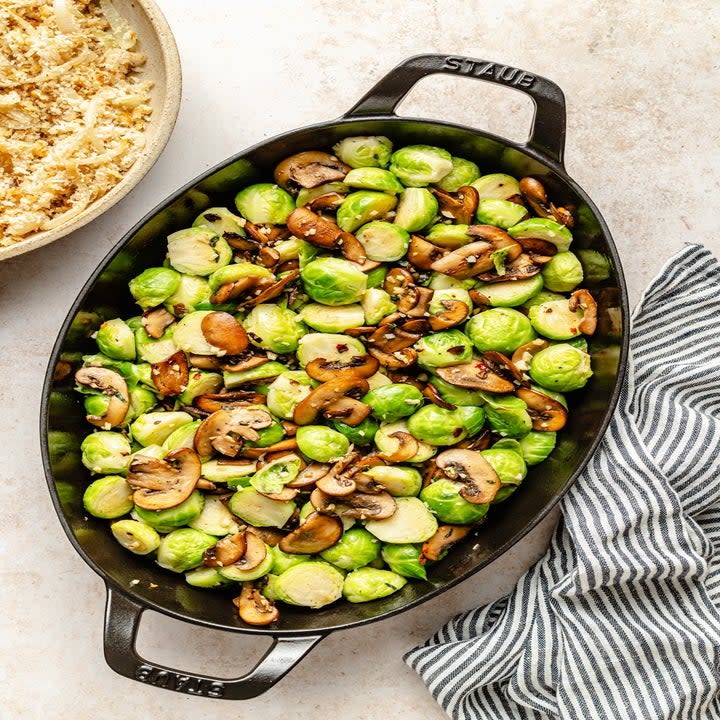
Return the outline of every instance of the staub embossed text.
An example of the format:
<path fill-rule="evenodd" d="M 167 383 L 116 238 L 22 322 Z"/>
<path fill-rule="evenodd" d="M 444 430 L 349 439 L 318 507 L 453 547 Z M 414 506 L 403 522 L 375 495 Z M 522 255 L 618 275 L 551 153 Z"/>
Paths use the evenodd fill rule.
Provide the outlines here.
<path fill-rule="evenodd" d="M 141 664 L 136 668 L 135 677 L 139 681 L 161 687 L 193 695 L 200 695 L 218 698 L 223 697 L 225 690 L 224 683 L 191 676 L 178 674 L 168 670 L 164 670 L 145 664 Z"/>
<path fill-rule="evenodd" d="M 486 76 L 507 84 L 527 88 L 531 88 L 535 81 L 534 76 L 520 69 L 505 65 L 500 65 L 490 62 L 478 61 L 460 57 L 449 56 L 444 59 L 443 69 L 465 75 L 480 77 Z"/>

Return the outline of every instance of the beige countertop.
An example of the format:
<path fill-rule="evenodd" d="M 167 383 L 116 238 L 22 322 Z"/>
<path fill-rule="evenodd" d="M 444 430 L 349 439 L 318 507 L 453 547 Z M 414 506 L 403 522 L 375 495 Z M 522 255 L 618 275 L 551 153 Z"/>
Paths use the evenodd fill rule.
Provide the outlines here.
<path fill-rule="evenodd" d="M 103 585 L 68 544 L 53 510 L 44 481 L 37 430 L 42 379 L 51 347 L 68 309 L 90 272 L 131 225 L 181 184 L 244 147 L 286 130 L 339 116 L 402 58 L 425 51 L 479 57 L 519 67 L 555 80 L 565 91 L 568 109 L 567 171 L 597 203 L 614 236 L 624 265 L 632 304 L 666 259 L 685 242 L 698 240 L 720 255 L 719 170 L 720 100 L 717 51 L 720 13 L 712 0 L 682 3 L 575 2 L 519 0 L 513 4 L 412 2 L 246 1 L 159 0 L 178 41 L 184 72 L 183 100 L 176 130 L 156 166 L 128 197 L 93 223 L 61 241 L 0 265 L 1 340 L 0 379 L 3 521 L 0 525 L 0 685 L 4 690 L 0 717 L 11 719 L 200 718 L 256 717 L 265 720 L 311 717 L 368 720 L 383 717 L 437 719 L 444 717 L 415 674 L 404 665 L 400 656 L 456 613 L 507 593 L 521 573 L 543 552 L 558 514 L 553 515 L 496 563 L 440 597 L 394 618 L 328 637 L 270 692 L 255 700 L 235 704 L 174 694 L 124 679 L 107 668 L 102 655 Z M 463 123 L 518 140 L 526 138 L 531 102 L 517 92 L 461 78 L 438 76 L 421 81 L 398 112 Z M 139 649 L 153 660 L 186 670 L 231 675 L 248 667 L 268 641 L 204 630 L 148 612 L 141 629 Z"/>

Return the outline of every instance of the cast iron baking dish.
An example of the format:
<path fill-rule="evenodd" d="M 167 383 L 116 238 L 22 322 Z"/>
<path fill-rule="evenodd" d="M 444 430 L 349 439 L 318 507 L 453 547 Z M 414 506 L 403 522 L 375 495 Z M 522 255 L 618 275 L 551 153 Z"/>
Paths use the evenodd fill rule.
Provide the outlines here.
<path fill-rule="evenodd" d="M 407 59 L 376 84 L 352 109 L 339 119 L 288 132 L 239 153 L 178 190 L 128 232 L 94 272 L 72 306 L 52 352 L 43 391 L 41 430 L 43 460 L 49 488 L 60 522 L 74 547 L 108 587 L 104 643 L 106 661 L 115 671 L 132 679 L 184 693 L 231 699 L 251 698 L 268 690 L 328 633 L 384 619 L 436 596 L 492 562 L 525 535 L 547 514 L 583 469 L 600 440 L 616 403 L 626 363 L 629 327 L 627 295 L 618 255 L 606 224 L 588 196 L 566 173 L 563 166 L 566 114 L 563 93 L 554 82 L 519 69 L 490 62 L 457 56 L 421 55 Z M 330 147 L 344 136 L 384 134 L 398 146 L 417 143 L 435 144 L 478 163 L 482 171 L 541 176 L 556 203 L 577 205 L 580 221 L 573 231 L 575 248 L 592 248 L 608 256 L 612 267 L 611 278 L 591 288 L 599 304 L 599 329 L 589 342 L 595 373 L 586 387 L 572 396 L 573 422 L 559 435 L 557 448 L 546 462 L 532 468 L 519 491 L 493 513 L 483 527 L 431 568 L 428 582 L 411 582 L 391 597 L 359 605 L 342 601 L 318 610 L 283 607 L 282 617 L 271 630 L 243 625 L 227 592 L 197 589 L 186 584 L 184 579 L 124 550 L 113 538 L 105 522 L 87 516 L 82 505 L 82 493 L 91 478 L 80 462 L 79 443 L 89 431 L 81 399 L 72 389 L 72 375 L 57 382 L 53 373 L 62 353 L 93 353 L 93 315 L 99 307 L 126 318 L 134 312 L 127 288 L 128 281 L 146 267 L 163 263 L 167 234 L 188 226 L 203 209 L 219 205 L 231 206 L 235 191 L 258 177 L 270 177 L 272 167 L 284 157 L 303 150 Z M 423 119 L 398 117 L 393 110 L 419 79 L 438 72 L 494 82 L 530 95 L 536 107 L 528 142 L 520 145 L 469 127 Z M 206 677 L 157 665 L 137 655 L 135 640 L 141 616 L 149 608 L 184 621 L 231 632 L 269 634 L 275 643 L 249 674 L 233 679 Z"/>

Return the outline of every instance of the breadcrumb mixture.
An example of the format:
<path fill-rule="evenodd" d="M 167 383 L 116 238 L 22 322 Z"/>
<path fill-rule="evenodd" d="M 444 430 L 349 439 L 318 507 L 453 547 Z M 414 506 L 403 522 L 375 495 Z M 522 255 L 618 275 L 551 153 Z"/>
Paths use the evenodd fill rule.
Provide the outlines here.
<path fill-rule="evenodd" d="M 49 230 L 73 218 L 95 200 L 107 193 L 133 164 L 145 145 L 144 132 L 150 115 L 150 82 L 142 80 L 135 70 L 145 62 L 145 56 L 135 51 L 137 40 L 135 32 L 107 0 L 1 0 L 0 5 L 0 246 L 11 245 L 38 231 Z"/>

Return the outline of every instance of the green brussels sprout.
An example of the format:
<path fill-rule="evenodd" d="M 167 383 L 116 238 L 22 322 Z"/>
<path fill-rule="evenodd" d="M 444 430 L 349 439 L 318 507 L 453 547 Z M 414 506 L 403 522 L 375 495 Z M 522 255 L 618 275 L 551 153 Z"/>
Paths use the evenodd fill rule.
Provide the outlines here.
<path fill-rule="evenodd" d="M 417 544 L 386 544 L 382 546 L 381 556 L 384 561 L 392 571 L 404 577 L 427 580 L 427 572 L 425 566 L 419 563 L 421 546 Z"/>
<path fill-rule="evenodd" d="M 271 547 L 270 552 L 272 559 L 272 565 L 269 573 L 276 575 L 280 575 L 287 570 L 294 566 L 309 560 L 311 556 L 306 554 L 291 554 L 283 552 L 277 545 Z"/>
<path fill-rule="evenodd" d="M 101 317 L 96 313 L 87 312 L 83 311 L 79 311 L 73 319 L 68 329 L 67 338 L 69 345 L 75 345 L 78 341 L 91 336 L 97 329 L 102 321 Z"/>
<path fill-rule="evenodd" d="M 380 553 L 380 541 L 363 528 L 352 528 L 344 533 L 338 542 L 334 545 L 320 553 L 320 558 L 343 570 L 352 571 L 364 566 L 376 559 Z"/>
<path fill-rule="evenodd" d="M 83 506 L 92 516 L 104 519 L 113 519 L 128 514 L 132 509 L 134 504 L 132 498 L 133 490 L 123 477 L 115 475 L 98 478 L 86 488 L 83 497 Z"/>
<path fill-rule="evenodd" d="M 364 567 L 351 572 L 345 577 L 342 592 L 346 600 L 353 603 L 367 602 L 385 597 L 401 589 L 408 582 L 405 578 L 391 571 Z"/>
<path fill-rule="evenodd" d="M 554 448 L 556 443 L 556 432 L 540 432 L 532 431 L 520 440 L 520 449 L 523 457 L 527 465 L 535 465 L 545 460 L 550 454 Z"/>
<path fill-rule="evenodd" d="M 479 199 L 492 198 L 506 200 L 511 197 L 520 194 L 520 189 L 518 180 L 510 175 L 497 173 L 482 176 L 469 184 L 478 191 Z"/>
<path fill-rule="evenodd" d="M 302 207 L 308 205 L 318 198 L 331 193 L 335 193 L 341 195 L 346 195 L 350 190 L 349 186 L 343 182 L 329 182 L 313 188 L 300 188 L 295 201 L 296 207 Z"/>
<path fill-rule="evenodd" d="M 437 183 L 447 176 L 453 169 L 452 156 L 445 150 L 437 147 L 425 145 L 412 145 L 398 149 L 391 155 L 390 169 L 406 187 L 422 187 L 432 183 Z"/>
<path fill-rule="evenodd" d="M 367 378 L 369 390 L 373 390 L 384 385 L 391 384 L 392 380 L 386 375 L 379 371 Z"/>
<path fill-rule="evenodd" d="M 186 388 L 178 397 L 181 403 L 185 405 L 190 405 L 195 397 L 206 394 L 215 393 L 219 391 L 223 384 L 223 379 L 221 374 L 213 372 L 191 369 Z"/>
<path fill-rule="evenodd" d="M 278 421 L 273 421 L 272 424 L 265 428 L 257 430 L 259 437 L 256 441 L 247 441 L 247 447 L 268 447 L 282 440 L 285 436 L 285 431 L 282 425 Z"/>
<path fill-rule="evenodd" d="M 468 362 L 472 359 L 472 342 L 464 333 L 457 329 L 452 329 L 424 336 L 413 346 L 418 354 L 417 364 L 422 367 L 430 369 L 440 367 L 445 367 Z"/>
<path fill-rule="evenodd" d="M 454 524 L 470 524 L 478 521 L 485 516 L 489 508 L 489 504 L 471 504 L 458 493 L 464 487 L 463 483 L 447 479 L 439 479 L 427 486 L 420 492 L 420 498 L 436 515 L 440 522 Z"/>
<path fill-rule="evenodd" d="M 246 187 L 235 196 L 235 204 L 237 209 L 243 217 L 255 224 L 285 224 L 288 216 L 295 208 L 295 203 L 291 195 L 274 183 L 259 183 Z"/>
<path fill-rule="evenodd" d="M 480 177 L 480 172 L 478 166 L 473 162 L 469 160 L 453 156 L 451 157 L 452 169 L 448 174 L 439 181 L 435 183 L 439 188 L 448 192 L 454 192 L 458 191 L 460 187 L 470 185 Z"/>
<path fill-rule="evenodd" d="M 416 232 L 429 225 L 437 215 L 438 209 L 438 201 L 432 193 L 425 188 L 410 187 L 406 189 L 400 196 L 394 221 L 395 224 L 409 232 Z"/>
<path fill-rule="evenodd" d="M 290 260 L 299 259 L 301 254 L 304 250 L 306 245 L 310 247 L 314 247 L 315 251 L 320 249 L 295 236 L 289 238 L 278 242 L 273 245 L 273 249 L 279 254 L 278 262 L 283 263 Z"/>
<path fill-rule="evenodd" d="M 80 466 L 80 444 L 78 438 L 73 434 L 69 432 L 56 430 L 49 430 L 47 436 L 48 448 L 50 459 L 50 464 L 56 476 L 66 476 L 78 470 Z"/>
<path fill-rule="evenodd" d="M 362 422 L 355 426 L 351 426 L 338 420 L 331 420 L 332 428 L 343 434 L 352 444 L 356 445 L 365 446 L 371 444 L 379 427 L 379 423 L 371 417 L 367 417 Z"/>
<path fill-rule="evenodd" d="M 293 481 L 299 473 L 301 468 L 301 460 L 298 456 L 289 455 L 273 461 L 265 465 L 250 478 L 250 485 L 255 488 L 258 492 L 265 494 L 273 494 L 282 492 L 286 484 Z"/>
<path fill-rule="evenodd" d="M 266 497 L 251 487 L 242 487 L 237 490 L 228 502 L 228 508 L 235 515 L 247 523 L 259 527 L 281 527 L 285 525 L 293 514 L 296 508 L 295 503 L 291 501 L 279 501 Z"/>
<path fill-rule="evenodd" d="M 457 411 L 444 409 L 434 404 L 430 404 L 421 408 L 407 419 L 408 430 L 415 438 L 431 445 L 453 445 L 467 437 L 468 433 L 462 423 Z"/>
<path fill-rule="evenodd" d="M 450 249 L 456 249 L 469 243 L 473 240 L 467 233 L 469 225 L 463 224 L 455 224 L 439 223 L 432 226 L 426 236 L 427 241 L 438 246 Z"/>
<path fill-rule="evenodd" d="M 176 271 L 192 275 L 206 276 L 232 261 L 232 250 L 226 241 L 211 229 L 206 227 L 191 227 L 170 234 L 167 239 L 168 256 L 170 264 Z"/>
<path fill-rule="evenodd" d="M 579 307 L 574 311 L 570 310 L 567 298 L 534 305 L 530 308 L 528 316 L 533 327 L 540 334 L 550 339 L 557 340 L 569 340 L 581 334 L 579 327 L 584 317 L 584 311 Z"/>
<path fill-rule="evenodd" d="M 428 286 L 429 287 L 434 290 L 451 289 L 461 289 L 470 290 L 475 286 L 476 282 L 475 278 L 463 279 L 457 279 L 441 273 L 432 272 Z"/>
<path fill-rule="evenodd" d="M 175 346 L 187 353 L 202 355 L 215 355 L 224 353 L 221 349 L 208 342 L 202 331 L 202 321 L 213 311 L 207 310 L 198 310 L 185 314 L 172 328 L 172 332 L 170 336 Z M 142 351 L 140 345 L 145 347 L 146 340 L 140 341 L 139 331 L 136 331 L 136 342 L 138 342 L 138 352 Z M 161 342 L 168 333 L 169 327 L 162 338 L 155 342 Z"/>
<path fill-rule="evenodd" d="M 567 392 L 584 387 L 592 374 L 591 362 L 589 354 L 579 349 L 565 343 L 560 343 L 544 349 L 533 356 L 530 364 L 529 373 L 533 381 L 544 388 L 561 392 Z"/>
<path fill-rule="evenodd" d="M 145 362 L 150 363 L 161 362 L 175 353 L 178 348 L 174 339 L 174 334 L 175 326 L 168 327 L 160 338 L 154 338 L 150 337 L 144 327 L 140 326 L 135 329 L 134 333 L 136 350 L 139 358 Z"/>
<path fill-rule="evenodd" d="M 190 586 L 209 589 L 220 587 L 231 584 L 232 581 L 222 576 L 217 568 L 211 567 L 199 567 L 185 573 L 185 580 Z"/>
<path fill-rule="evenodd" d="M 385 167 L 389 164 L 392 152 L 392 142 L 385 136 L 357 136 L 345 138 L 336 144 L 333 149 L 338 158 L 352 168 L 369 167 Z"/>
<path fill-rule="evenodd" d="M 557 247 L 558 252 L 564 252 L 568 251 L 572 242 L 572 235 L 569 229 L 565 226 L 553 220 L 542 218 L 534 217 L 523 221 L 508 229 L 508 233 L 514 238 L 521 237 L 526 237 L 544 240 L 553 244 Z"/>
<path fill-rule="evenodd" d="M 364 313 L 360 303 L 331 307 L 318 303 L 311 303 L 304 306 L 301 311 L 300 316 L 305 324 L 312 328 L 321 332 L 339 333 L 351 328 L 362 326 L 365 319 Z"/>
<path fill-rule="evenodd" d="M 492 445 L 492 449 L 505 449 L 510 450 L 522 456 L 520 441 L 517 439 L 505 437 L 497 441 Z"/>
<path fill-rule="evenodd" d="M 253 345 L 277 353 L 283 354 L 293 352 L 297 349 L 299 340 L 307 331 L 299 315 L 291 310 L 272 303 L 263 303 L 255 306 L 246 317 L 242 323 Z"/>
<path fill-rule="evenodd" d="M 382 217 L 395 208 L 397 201 L 396 196 L 380 192 L 360 190 L 348 195 L 338 209 L 336 217 L 337 225 L 343 230 L 351 232 L 371 221 Z"/>
<path fill-rule="evenodd" d="M 180 411 L 176 412 L 157 411 L 144 414 L 135 420 L 130 427 L 131 436 L 143 446 L 154 445 L 162 445 L 169 435 L 182 426 L 192 422 L 193 418 L 188 413 Z"/>
<path fill-rule="evenodd" d="M 102 417 L 106 414 L 110 406 L 110 397 L 103 394 L 91 394 L 85 396 L 83 403 L 85 411 L 88 416 Z"/>
<path fill-rule="evenodd" d="M 157 564 L 166 569 L 178 573 L 197 567 L 203 562 L 203 553 L 217 543 L 217 538 L 201 531 L 189 528 L 182 528 L 171 532 L 162 539 L 157 550 Z"/>
<path fill-rule="evenodd" d="M 409 244 L 409 234 L 404 227 L 384 221 L 377 220 L 365 224 L 356 231 L 356 237 L 364 249 L 367 256 L 370 260 L 381 262 L 391 262 L 401 259 L 406 254 Z"/>
<path fill-rule="evenodd" d="M 505 396 L 485 394 L 486 402 L 484 407 L 489 427 L 494 432 L 504 437 L 521 437 L 527 434 L 532 429 L 532 420 L 527 411 L 526 403 L 514 395 Z"/>
<path fill-rule="evenodd" d="M 394 422 L 382 423 L 375 435 L 374 442 L 378 450 L 383 453 L 390 455 L 394 454 L 400 446 L 400 441 L 393 435 L 398 432 L 410 433 L 407 424 L 404 420 L 399 420 Z M 436 454 L 437 448 L 427 443 L 418 440 L 418 451 L 413 457 L 409 458 L 408 462 L 416 463 L 423 462 Z"/>
<path fill-rule="evenodd" d="M 552 301 L 561 300 L 567 301 L 567 299 L 564 295 L 546 290 L 542 290 L 523 303 L 524 307 L 529 309 L 530 307 Z M 538 276 L 542 279 L 542 275 Z"/>
<path fill-rule="evenodd" d="M 162 444 L 163 450 L 167 453 L 178 449 L 185 448 L 194 449 L 194 439 L 198 428 L 203 420 L 196 420 L 183 425 L 175 430 L 166 438 Z"/>
<path fill-rule="evenodd" d="M 458 300 L 466 305 L 470 311 L 473 307 L 473 303 L 467 290 L 460 288 L 447 288 L 436 290 L 434 292 L 430 303 L 428 307 L 428 311 L 431 316 L 436 316 L 441 314 L 447 310 L 444 302 L 452 300 Z"/>
<path fill-rule="evenodd" d="M 222 238 L 226 240 L 233 240 L 239 238 L 245 238 L 247 235 L 244 228 L 245 222 L 242 218 L 234 214 L 228 209 L 224 207 L 211 207 L 201 213 L 193 222 L 192 227 L 205 227 L 209 228 L 215 232 Z"/>
<path fill-rule="evenodd" d="M 493 308 L 479 313 L 471 318 L 466 324 L 465 331 L 477 349 L 482 352 L 490 350 L 505 353 L 511 353 L 519 347 L 535 339 L 536 335 L 528 318 L 519 311 L 509 308 Z"/>
<path fill-rule="evenodd" d="M 140 308 L 147 309 L 160 305 L 177 290 L 180 283 L 180 274 L 173 269 L 162 267 L 153 267 L 145 270 L 137 276 L 130 280 L 129 285 L 130 292 Z"/>
<path fill-rule="evenodd" d="M 389 494 L 396 497 L 415 496 L 419 494 L 422 486 L 422 477 L 419 471 L 411 467 L 396 465 L 381 465 L 369 468 L 363 472 L 374 480 L 382 485 Z"/>
<path fill-rule="evenodd" d="M 82 464 L 94 473 L 99 474 L 126 474 L 129 465 L 131 452 L 130 441 L 121 433 L 110 431 L 98 431 L 87 436 L 82 442 L 80 447 Z"/>
<path fill-rule="evenodd" d="M 470 437 L 477 435 L 485 425 L 486 413 L 482 406 L 460 406 L 454 411 Z"/>
<path fill-rule="evenodd" d="M 208 302 L 211 294 L 210 288 L 206 278 L 192 275 L 181 274 L 180 278 L 180 282 L 175 292 L 164 300 L 164 306 L 169 312 L 180 318 L 187 313 L 192 311 L 199 305 L 203 303 Z"/>
<path fill-rule="evenodd" d="M 266 268 L 252 263 L 243 261 L 222 267 L 211 274 L 208 279 L 210 290 L 214 292 L 223 285 L 243 279 L 247 277 L 268 278 L 273 278 L 273 273 Z"/>
<path fill-rule="evenodd" d="M 388 270 L 388 266 L 384 265 L 381 265 L 366 272 L 367 280 L 367 288 L 379 288 L 383 286 Z"/>
<path fill-rule="evenodd" d="M 301 276 L 305 291 L 316 302 L 331 306 L 344 305 L 357 302 L 361 299 L 367 287 L 367 278 L 357 265 L 341 258 L 333 257 L 322 257 L 308 263 L 301 271 Z"/>
<path fill-rule="evenodd" d="M 313 383 L 312 379 L 303 371 L 288 371 L 281 374 L 270 384 L 266 398 L 267 407 L 273 415 L 286 419 L 292 419 L 295 406 L 311 392 Z"/>
<path fill-rule="evenodd" d="M 310 333 L 300 338 L 296 355 L 301 366 L 305 367 L 308 363 L 315 359 L 322 358 L 329 362 L 336 362 L 347 363 L 354 357 L 368 355 L 364 346 L 358 339 L 345 335 L 320 333 Z"/>
<path fill-rule="evenodd" d="M 346 454 L 349 448 L 349 439 L 341 433 L 328 427 L 320 425 L 307 425 L 298 428 L 296 435 L 299 450 L 310 459 L 320 462 L 333 462 L 338 460 Z"/>
<path fill-rule="evenodd" d="M 393 302 L 389 293 L 379 287 L 377 288 L 369 288 L 365 293 L 361 301 L 361 306 L 364 313 L 364 322 L 368 325 L 377 325 L 383 318 L 397 310 L 397 305 Z"/>
<path fill-rule="evenodd" d="M 278 576 L 273 576 L 277 579 L 272 584 L 274 599 L 293 605 L 316 609 L 337 601 L 342 595 L 344 576 L 338 569 L 326 562 L 313 560 L 294 565 Z"/>
<path fill-rule="evenodd" d="M 157 549 L 160 543 L 160 537 L 156 530 L 144 523 L 129 519 L 124 519 L 111 524 L 110 528 L 113 535 L 120 545 L 137 555 L 146 555 Z"/>
<path fill-rule="evenodd" d="M 505 448 L 499 448 L 495 447 L 481 451 L 481 455 L 490 463 L 498 476 L 502 485 L 518 485 L 523 481 L 527 474 L 527 466 L 522 456 L 512 450 Z"/>
<path fill-rule="evenodd" d="M 384 422 L 392 422 L 401 418 L 412 415 L 423 402 L 423 396 L 420 390 L 412 385 L 404 383 L 390 383 L 369 391 L 361 400 L 371 407 L 373 415 Z"/>
<path fill-rule="evenodd" d="M 545 287 L 549 290 L 557 292 L 569 292 L 582 282 L 583 278 L 583 270 L 580 262 L 573 252 L 559 252 L 551 258 L 549 262 L 544 265 L 541 272 Z"/>
<path fill-rule="evenodd" d="M 175 528 L 183 526 L 196 519 L 202 512 L 206 498 L 199 490 L 194 490 L 187 499 L 175 506 L 160 510 L 148 510 L 136 506 L 133 511 L 136 518 L 162 533 L 171 531 Z"/>
<path fill-rule="evenodd" d="M 606 256 L 599 252 L 591 249 L 581 249 L 574 252 L 582 265 L 583 275 L 586 283 L 592 285 L 597 284 L 609 278 L 611 274 L 611 265 L 609 260 Z"/>
<path fill-rule="evenodd" d="M 478 223 L 494 225 L 503 229 L 507 229 L 518 224 L 521 220 L 527 216 L 527 210 L 523 205 L 507 200 L 491 198 L 485 198 L 480 200 L 476 212 L 476 219 Z"/>
<path fill-rule="evenodd" d="M 207 495 L 202 509 L 199 515 L 188 523 L 191 528 L 205 532 L 212 535 L 222 537 L 239 531 L 239 524 L 232 514 L 220 498 L 209 495 Z"/>
<path fill-rule="evenodd" d="M 96 341 L 101 352 L 112 359 L 130 361 L 134 360 L 136 354 L 134 333 L 123 320 L 119 318 L 103 322 L 97 332 Z"/>
<path fill-rule="evenodd" d="M 532 298 L 540 294 L 543 288 L 543 278 L 540 273 L 527 279 L 493 283 L 477 283 L 475 289 L 487 298 L 488 304 L 494 307 L 515 307 L 525 304 Z"/>
<path fill-rule="evenodd" d="M 402 544 L 423 542 L 434 535 L 438 527 L 436 519 L 426 504 L 416 497 L 398 497 L 395 501 L 397 506 L 394 514 L 387 519 L 367 521 L 365 528 L 383 543 L 395 543 Z"/>
<path fill-rule="evenodd" d="M 268 361 L 254 368 L 240 371 L 223 371 L 224 386 L 229 390 L 249 382 L 255 382 L 254 388 L 256 392 L 263 392 L 263 386 L 256 382 L 264 379 L 270 380 L 275 378 L 289 369 L 286 366 L 280 363 L 273 361 Z"/>
<path fill-rule="evenodd" d="M 130 465 L 137 456 L 149 457 L 162 460 L 167 453 L 161 445 L 152 445 L 145 447 L 140 447 L 131 454 L 130 459 Z"/>
<path fill-rule="evenodd" d="M 579 336 L 566 339 L 566 343 L 583 351 L 584 352 L 588 352 L 588 344 L 586 338 L 581 335 Z"/>
<path fill-rule="evenodd" d="M 404 188 L 402 184 L 398 181 L 394 174 L 387 170 L 375 167 L 365 167 L 351 170 L 344 178 L 344 183 L 349 187 L 382 192 L 392 194 L 398 194 L 403 192 Z"/>
<path fill-rule="evenodd" d="M 270 552 L 269 546 L 265 545 L 266 554 L 260 564 L 250 569 L 246 569 L 240 564 L 234 564 L 218 568 L 218 572 L 227 579 L 238 582 L 243 582 L 250 581 L 261 578 L 269 572 L 273 563 L 273 558 Z"/>
<path fill-rule="evenodd" d="M 210 460 L 202 464 L 201 476 L 211 482 L 216 483 L 228 483 L 233 480 L 239 480 L 253 474 L 255 471 L 256 464 L 252 462 L 245 464 L 238 464 L 226 461 Z"/>

